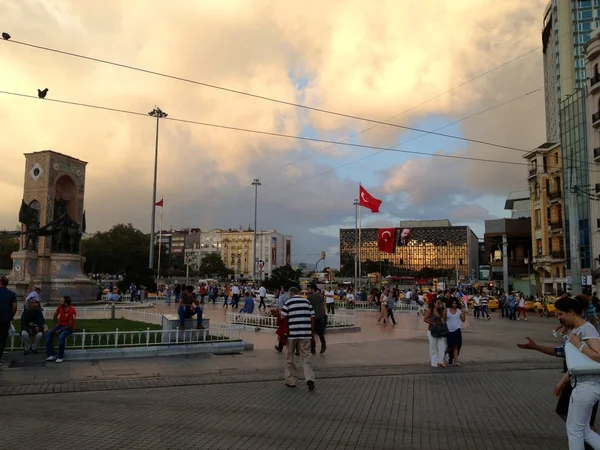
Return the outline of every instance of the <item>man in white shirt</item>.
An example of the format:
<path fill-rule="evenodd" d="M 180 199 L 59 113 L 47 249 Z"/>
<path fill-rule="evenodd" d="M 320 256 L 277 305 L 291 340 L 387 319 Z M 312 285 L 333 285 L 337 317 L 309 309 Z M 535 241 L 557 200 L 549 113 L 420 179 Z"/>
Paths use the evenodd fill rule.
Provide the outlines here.
<path fill-rule="evenodd" d="M 349 309 L 353 309 L 354 307 L 355 301 L 355 297 L 352 291 L 351 290 L 346 294 L 346 298 Z"/>
<path fill-rule="evenodd" d="M 232 292 L 232 308 L 235 307 L 237 308 L 239 303 L 239 299 L 240 293 L 239 287 L 237 285 L 233 285 L 231 292 Z"/>
<path fill-rule="evenodd" d="M 405 297 L 405 299 L 410 302 L 412 298 L 412 293 L 410 289 L 406 292 Z"/>
<path fill-rule="evenodd" d="M 480 304 L 481 306 L 480 295 L 481 294 L 476 294 L 473 299 L 474 303 L 474 315 L 476 319 L 479 319 L 480 317 L 481 309 Z"/>
<path fill-rule="evenodd" d="M 264 299 L 265 301 L 266 293 L 266 289 L 265 287 L 261 285 L 258 291 L 260 299 L 259 309 L 260 309 L 262 305 L 266 311 L 266 305 Z"/>
<path fill-rule="evenodd" d="M 335 305 L 334 292 L 332 288 L 328 287 L 324 294 L 325 296 L 326 303 L 327 313 L 335 314 Z"/>

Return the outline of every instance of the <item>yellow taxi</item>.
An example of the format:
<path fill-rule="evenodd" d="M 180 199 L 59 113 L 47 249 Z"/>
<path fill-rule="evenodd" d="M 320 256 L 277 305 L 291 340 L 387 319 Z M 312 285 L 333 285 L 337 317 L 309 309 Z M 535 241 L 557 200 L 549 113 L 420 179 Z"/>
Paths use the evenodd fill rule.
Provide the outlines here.
<path fill-rule="evenodd" d="M 536 302 L 532 300 L 526 300 L 525 303 L 525 307 L 526 311 L 534 311 L 536 310 L 535 305 Z"/>
<path fill-rule="evenodd" d="M 500 308 L 499 307 L 499 300 L 495 297 L 489 296 L 488 299 L 488 309 L 491 311 L 495 311 Z M 470 296 L 469 299 L 468 305 L 469 309 L 473 309 L 474 307 L 474 303 L 473 296 Z"/>
<path fill-rule="evenodd" d="M 556 310 L 554 303 L 556 300 L 556 298 L 548 298 L 547 301 L 547 310 L 549 314 L 550 315 L 554 315 L 554 314 Z M 541 301 L 537 301 L 536 303 L 535 301 L 535 311 L 539 311 L 544 312 L 544 307 L 542 302 Z"/>

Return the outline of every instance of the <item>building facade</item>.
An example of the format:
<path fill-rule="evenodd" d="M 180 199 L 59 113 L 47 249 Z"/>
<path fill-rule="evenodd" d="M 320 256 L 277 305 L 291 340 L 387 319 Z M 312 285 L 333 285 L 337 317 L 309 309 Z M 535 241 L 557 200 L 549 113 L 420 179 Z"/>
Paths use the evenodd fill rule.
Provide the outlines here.
<path fill-rule="evenodd" d="M 453 226 L 446 221 L 404 221 L 396 231 L 396 243 L 394 253 L 381 252 L 378 247 L 378 228 L 365 228 L 361 229 L 360 258 L 363 277 L 372 272 L 394 275 L 420 276 L 420 272 L 440 273 L 434 276 L 446 276 L 453 279 L 458 271 L 460 281 L 469 281 L 477 277 L 479 266 L 479 250 L 478 239 L 468 226 Z M 342 273 L 352 273 L 354 269 L 355 251 L 355 228 L 340 230 L 340 269 Z"/>
<path fill-rule="evenodd" d="M 508 280 L 513 289 L 521 291 L 528 295 L 534 294 L 535 288 L 531 284 L 530 280 L 532 253 L 532 231 L 530 218 L 522 218 L 518 219 L 498 219 L 485 221 L 484 248 L 484 260 L 490 262 L 490 280 L 504 280 L 503 237 L 506 236 L 507 244 L 507 254 Z"/>
<path fill-rule="evenodd" d="M 564 194 L 562 178 L 563 172 L 560 144 L 546 143 L 524 155 L 529 164 L 528 180 L 530 192 L 532 252 L 533 268 L 535 275 L 537 293 L 558 293 L 566 288 L 566 258 L 565 247 L 566 239 L 564 215 Z"/>
<path fill-rule="evenodd" d="M 207 229 L 189 234 L 185 240 L 185 264 L 189 266 L 193 271 L 198 271 L 203 258 L 209 254 L 218 253 L 220 256 L 221 252 L 221 230 L 219 229 L 209 230 Z"/>
<path fill-rule="evenodd" d="M 291 264 L 291 237 L 281 234 L 274 230 L 257 231 L 256 244 L 256 251 L 253 251 L 253 242 L 254 234 L 253 230 L 230 230 L 221 232 L 221 256 L 226 266 L 233 271 L 236 277 L 242 279 L 251 279 L 253 275 L 253 262 L 255 257 L 257 262 L 257 279 L 263 279 L 271 275 L 273 269 Z"/>
<path fill-rule="evenodd" d="M 585 197 L 589 206 L 589 232 L 591 247 L 588 255 L 582 255 L 582 261 L 584 260 L 583 256 L 588 256 L 590 272 L 582 269 L 582 276 L 586 277 L 593 276 L 596 280 L 596 286 L 600 287 L 600 275 L 599 271 L 600 263 L 600 201 L 596 201 L 600 198 L 600 72 L 599 68 L 600 62 L 600 29 L 592 33 L 588 42 L 585 46 L 586 68 L 589 80 L 586 90 L 587 94 L 586 104 L 587 130 L 587 171 L 589 187 L 585 192 L 579 192 L 581 197 Z"/>

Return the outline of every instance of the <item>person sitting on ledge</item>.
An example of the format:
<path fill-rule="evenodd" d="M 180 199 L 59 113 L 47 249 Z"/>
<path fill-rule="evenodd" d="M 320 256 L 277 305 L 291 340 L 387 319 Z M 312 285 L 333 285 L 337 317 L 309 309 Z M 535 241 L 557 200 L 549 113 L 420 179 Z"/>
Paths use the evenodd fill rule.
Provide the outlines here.
<path fill-rule="evenodd" d="M 193 317 L 195 314 L 197 317 L 197 329 L 204 329 L 202 322 L 202 317 L 203 309 L 200 303 L 194 295 L 192 286 L 186 286 L 180 298 L 178 305 L 178 312 L 180 325 L 179 329 L 184 331 L 185 323 L 185 319 Z"/>
<path fill-rule="evenodd" d="M 54 361 L 59 364 L 63 362 L 66 340 L 75 330 L 75 326 L 76 312 L 75 307 L 71 306 L 72 300 L 70 296 L 66 295 L 61 299 L 61 303 L 58 307 L 53 317 L 57 325 L 52 329 L 46 333 L 46 344 L 47 356 L 46 361 Z M 53 340 L 53 335 L 56 335 L 58 339 L 58 357 L 54 355 Z"/>
<path fill-rule="evenodd" d="M 43 335 L 43 331 L 45 322 L 40 306 L 40 304 L 33 296 L 28 298 L 25 307 L 21 316 L 21 338 L 24 349 L 24 354 L 27 355 L 30 351 L 37 354 L 37 347 Z M 31 337 L 35 338 L 32 346 L 31 342 Z"/>
<path fill-rule="evenodd" d="M 254 299 L 248 290 L 245 293 L 244 307 L 240 310 L 240 313 L 243 313 L 252 314 L 254 310 L 255 302 L 254 304 Z"/>

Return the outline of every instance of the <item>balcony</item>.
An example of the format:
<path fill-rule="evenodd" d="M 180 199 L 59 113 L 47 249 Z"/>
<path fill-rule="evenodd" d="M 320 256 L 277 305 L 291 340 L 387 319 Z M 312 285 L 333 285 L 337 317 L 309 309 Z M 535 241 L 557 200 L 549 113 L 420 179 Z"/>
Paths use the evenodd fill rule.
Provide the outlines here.
<path fill-rule="evenodd" d="M 600 90 L 600 73 L 595 73 L 590 79 L 590 94 L 593 94 Z"/>
<path fill-rule="evenodd" d="M 551 233 L 563 231 L 563 223 L 562 219 L 560 219 L 549 223 Z"/>
<path fill-rule="evenodd" d="M 559 190 L 553 190 L 548 193 L 548 199 L 551 201 L 557 200 L 562 198 L 562 192 Z"/>
<path fill-rule="evenodd" d="M 600 126 L 600 111 L 597 112 L 593 114 L 592 115 L 592 123 L 593 127 L 597 127 Z"/>
<path fill-rule="evenodd" d="M 596 162 L 600 161 L 600 147 L 593 149 L 594 161 Z"/>
<path fill-rule="evenodd" d="M 530 178 L 536 175 L 537 173 L 537 167 L 533 167 L 531 168 L 530 168 L 528 172 L 529 174 L 529 178 Z"/>
<path fill-rule="evenodd" d="M 552 251 L 551 254 L 552 259 L 563 259 L 565 258 L 565 254 L 564 250 L 561 250 L 557 251 Z"/>

